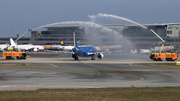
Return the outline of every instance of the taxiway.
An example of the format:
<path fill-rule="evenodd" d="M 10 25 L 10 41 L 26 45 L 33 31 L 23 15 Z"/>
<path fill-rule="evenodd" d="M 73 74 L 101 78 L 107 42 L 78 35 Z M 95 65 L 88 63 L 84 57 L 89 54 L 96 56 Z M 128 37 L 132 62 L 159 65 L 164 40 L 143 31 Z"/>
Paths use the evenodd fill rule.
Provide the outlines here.
<path fill-rule="evenodd" d="M 32 53 L 30 58 L 28 58 L 25 60 L 3 60 L 1 57 L 0 66 L 0 90 L 35 90 L 41 88 L 90 88 L 113 87 L 131 87 L 131 84 L 135 84 L 135 87 L 153 87 L 176 86 L 180 86 L 180 69 L 163 67 L 151 66 L 146 65 L 146 63 L 160 63 L 158 62 L 149 60 L 147 54 L 140 55 L 136 54 L 106 54 L 104 59 L 100 60 L 99 59 L 92 61 L 88 58 L 79 58 L 79 61 L 74 61 L 74 59 L 70 57 L 71 55 L 59 53 Z M 162 62 L 167 63 L 166 60 Z M 170 63 L 175 63 L 173 62 L 167 62 Z"/>

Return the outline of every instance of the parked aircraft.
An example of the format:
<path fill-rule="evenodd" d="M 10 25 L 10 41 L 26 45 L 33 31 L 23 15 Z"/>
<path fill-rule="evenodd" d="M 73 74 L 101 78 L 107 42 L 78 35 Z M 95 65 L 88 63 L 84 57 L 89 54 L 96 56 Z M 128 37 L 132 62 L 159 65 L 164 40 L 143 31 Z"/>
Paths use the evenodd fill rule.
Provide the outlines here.
<path fill-rule="evenodd" d="M 3 51 L 9 47 L 9 44 L 0 44 L 0 51 Z"/>
<path fill-rule="evenodd" d="M 33 51 L 44 50 L 44 46 L 38 45 L 32 45 L 33 49 Z"/>
<path fill-rule="evenodd" d="M 102 52 L 100 53 L 101 52 L 97 52 L 96 48 L 94 46 L 82 47 L 78 47 L 75 34 L 74 32 L 73 34 L 74 48 L 72 50 L 73 52 L 72 57 L 76 60 L 78 60 L 78 56 L 88 57 L 89 55 L 91 58 L 91 60 L 95 60 L 96 55 L 99 59 L 102 59 L 104 56 Z"/>
<path fill-rule="evenodd" d="M 61 49 L 64 51 L 73 51 L 71 50 L 75 47 L 73 46 L 60 46 L 60 50 Z"/>
<path fill-rule="evenodd" d="M 11 46 L 9 47 L 21 50 L 34 50 L 32 51 L 44 50 L 44 47 L 39 45 L 25 44 L 27 45 L 17 45 L 11 37 L 10 40 Z"/>
<path fill-rule="evenodd" d="M 66 52 L 72 51 L 72 48 L 74 48 L 74 46 L 69 46 L 71 45 L 67 46 L 65 45 L 63 41 L 63 40 L 60 39 L 60 42 L 61 46 L 57 47 L 60 49 Z"/>

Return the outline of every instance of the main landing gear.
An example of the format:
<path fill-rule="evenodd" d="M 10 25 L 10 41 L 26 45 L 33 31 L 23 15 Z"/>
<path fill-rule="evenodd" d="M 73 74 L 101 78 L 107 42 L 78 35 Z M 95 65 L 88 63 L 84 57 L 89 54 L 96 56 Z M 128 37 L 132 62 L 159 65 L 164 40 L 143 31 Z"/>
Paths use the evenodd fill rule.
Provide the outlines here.
<path fill-rule="evenodd" d="M 95 56 L 93 54 L 91 57 L 91 60 L 95 60 Z"/>
<path fill-rule="evenodd" d="M 78 60 L 78 56 L 74 54 L 72 54 L 72 57 L 76 60 Z"/>

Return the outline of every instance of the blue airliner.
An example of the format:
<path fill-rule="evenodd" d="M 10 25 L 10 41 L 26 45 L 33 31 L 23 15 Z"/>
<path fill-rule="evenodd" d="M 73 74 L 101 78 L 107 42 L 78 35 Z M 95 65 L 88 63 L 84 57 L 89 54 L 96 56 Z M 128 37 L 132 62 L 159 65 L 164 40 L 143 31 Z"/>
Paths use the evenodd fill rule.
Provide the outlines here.
<path fill-rule="evenodd" d="M 78 56 L 87 57 L 89 57 L 90 55 L 91 59 L 91 60 L 95 60 L 95 57 L 99 57 L 97 58 L 102 59 L 104 56 L 102 52 L 97 52 L 96 48 L 94 46 L 82 47 L 78 47 L 75 34 L 74 32 L 73 34 L 74 48 L 72 50 L 73 52 L 72 57 L 76 60 L 78 60 Z"/>

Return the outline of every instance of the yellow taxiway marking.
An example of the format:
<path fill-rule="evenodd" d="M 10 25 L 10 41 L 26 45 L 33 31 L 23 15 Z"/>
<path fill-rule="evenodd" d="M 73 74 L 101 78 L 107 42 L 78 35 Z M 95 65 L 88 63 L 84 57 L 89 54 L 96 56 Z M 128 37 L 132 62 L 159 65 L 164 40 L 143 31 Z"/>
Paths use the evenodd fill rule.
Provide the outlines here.
<path fill-rule="evenodd" d="M 142 78 L 139 80 L 134 80 L 136 81 L 140 81 L 144 80 L 144 78 L 139 76 L 128 73 L 115 69 L 117 71 L 125 74 L 131 76 L 139 78 Z"/>
<path fill-rule="evenodd" d="M 54 67 L 59 67 L 57 66 L 50 63 L 50 65 Z"/>

